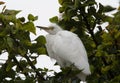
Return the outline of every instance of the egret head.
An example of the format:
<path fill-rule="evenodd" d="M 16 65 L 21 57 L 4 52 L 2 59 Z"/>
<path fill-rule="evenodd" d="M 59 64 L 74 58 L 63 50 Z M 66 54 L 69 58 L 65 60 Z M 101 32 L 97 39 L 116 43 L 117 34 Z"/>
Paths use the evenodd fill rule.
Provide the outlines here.
<path fill-rule="evenodd" d="M 35 26 L 44 30 L 50 34 L 54 35 L 58 32 L 62 30 L 62 28 L 61 28 L 56 24 L 51 24 L 51 25 L 47 27 L 37 26 Z"/>

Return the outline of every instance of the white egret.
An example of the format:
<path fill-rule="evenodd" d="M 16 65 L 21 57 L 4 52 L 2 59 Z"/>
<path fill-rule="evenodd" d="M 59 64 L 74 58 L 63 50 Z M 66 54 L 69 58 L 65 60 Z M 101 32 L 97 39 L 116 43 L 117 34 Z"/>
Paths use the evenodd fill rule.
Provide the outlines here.
<path fill-rule="evenodd" d="M 80 79 L 83 81 L 85 81 L 86 77 L 86 76 L 91 74 L 89 66 L 88 59 L 86 51 L 82 42 L 77 35 L 69 31 L 64 30 L 57 25 L 55 24 L 51 24 L 51 26 L 47 27 L 36 26 L 39 28 L 43 29 L 50 34 L 46 35 L 46 46 L 48 53 L 50 57 L 55 59 L 60 66 L 62 67 L 71 66 L 69 65 L 74 64 L 74 66 L 80 70 L 83 70 L 80 72 L 81 73 L 77 75 L 79 78 Z"/>

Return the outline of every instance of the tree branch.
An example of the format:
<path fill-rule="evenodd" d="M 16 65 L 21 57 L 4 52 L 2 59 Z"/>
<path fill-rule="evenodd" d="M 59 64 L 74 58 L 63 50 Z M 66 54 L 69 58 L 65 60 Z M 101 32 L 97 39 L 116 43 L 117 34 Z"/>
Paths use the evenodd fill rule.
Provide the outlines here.
<path fill-rule="evenodd" d="M 91 30 L 91 28 L 86 16 L 85 16 L 83 12 L 81 14 L 83 17 L 83 19 L 86 25 L 86 27 L 88 30 L 97 48 L 98 44 L 98 43 L 94 35 L 93 30 L 92 28 Z"/>
<path fill-rule="evenodd" d="M 37 70 L 35 66 L 34 66 L 32 62 L 26 54 L 25 57 L 27 59 L 28 63 L 31 67 L 36 73 L 36 75 L 37 75 L 39 80 L 41 81 L 45 81 L 45 80 L 41 74 L 40 75 L 39 71 L 35 71 Z"/>
<path fill-rule="evenodd" d="M 15 56 L 13 59 L 14 61 L 22 72 L 24 70 L 22 66 L 21 67 L 17 59 L 16 58 Z M 27 78 L 28 74 L 28 73 L 24 73 L 24 74 Z"/>

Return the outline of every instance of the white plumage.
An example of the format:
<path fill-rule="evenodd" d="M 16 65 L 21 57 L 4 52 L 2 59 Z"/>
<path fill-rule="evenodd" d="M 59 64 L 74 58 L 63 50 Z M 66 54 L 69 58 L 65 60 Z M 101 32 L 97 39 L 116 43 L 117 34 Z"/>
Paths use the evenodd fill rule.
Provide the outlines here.
<path fill-rule="evenodd" d="M 50 34 L 46 35 L 46 43 L 47 41 L 46 46 L 47 50 L 50 57 L 55 59 L 60 66 L 62 67 L 71 66 L 69 65 L 74 64 L 75 67 L 83 71 L 81 73 L 77 75 L 82 81 L 85 81 L 87 75 L 91 74 L 89 67 L 89 65 L 86 51 L 82 42 L 77 35 L 69 31 L 63 30 L 57 25 L 55 24 L 53 24 L 47 28 L 45 26 L 44 28 L 39 26 L 36 26 L 43 29 L 49 33 Z"/>

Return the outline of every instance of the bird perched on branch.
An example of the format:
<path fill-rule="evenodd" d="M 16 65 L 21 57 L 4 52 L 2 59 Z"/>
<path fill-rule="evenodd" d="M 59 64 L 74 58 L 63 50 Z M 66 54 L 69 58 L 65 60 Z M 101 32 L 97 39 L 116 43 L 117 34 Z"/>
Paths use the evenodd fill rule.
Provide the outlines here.
<path fill-rule="evenodd" d="M 86 77 L 86 76 L 91 74 L 89 66 L 87 54 L 84 46 L 82 42 L 79 37 L 75 34 L 69 31 L 65 30 L 64 30 L 59 26 L 56 24 L 52 24 L 48 27 L 37 26 L 37 27 L 42 29 L 49 33 L 50 34 L 46 35 L 46 45 L 47 51 L 50 57 L 55 59 L 60 66 L 63 67 L 70 66 L 71 64 L 75 64 L 74 65 L 77 69 L 82 70 L 77 76 L 77 77 L 83 81 L 85 81 Z"/>

